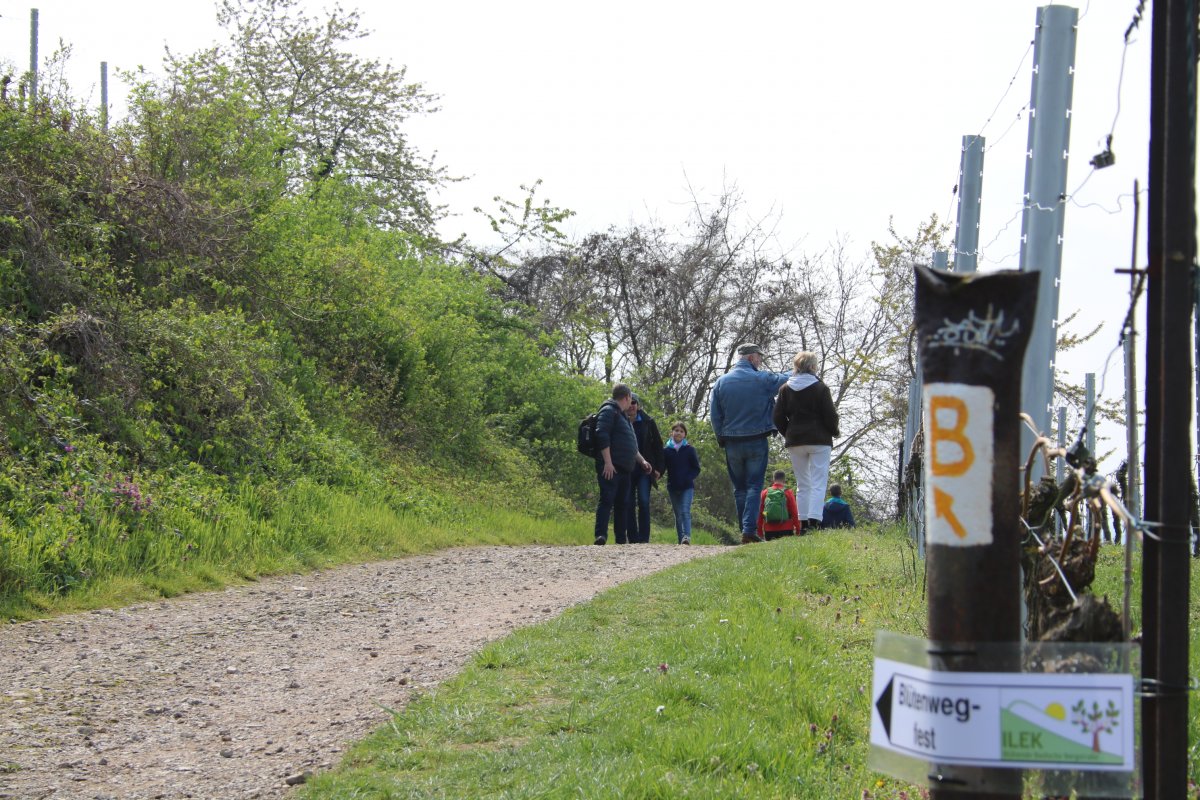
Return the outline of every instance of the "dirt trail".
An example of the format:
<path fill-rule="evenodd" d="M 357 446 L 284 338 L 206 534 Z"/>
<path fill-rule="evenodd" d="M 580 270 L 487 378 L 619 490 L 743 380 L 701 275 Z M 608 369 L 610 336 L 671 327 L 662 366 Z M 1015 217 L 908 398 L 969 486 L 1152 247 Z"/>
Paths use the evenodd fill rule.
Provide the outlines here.
<path fill-rule="evenodd" d="M 643 545 L 635 547 L 496 547 L 459 549 L 426 556 L 264 580 L 252 585 L 168 601 L 0 627 L 0 798 L 281 798 L 304 772 L 324 769 L 337 762 L 346 745 L 386 721 L 388 708 L 402 707 L 415 690 L 429 687 L 456 673 L 481 646 L 523 626 L 538 623 L 614 585 L 690 559 L 720 552 L 723 548 Z"/>

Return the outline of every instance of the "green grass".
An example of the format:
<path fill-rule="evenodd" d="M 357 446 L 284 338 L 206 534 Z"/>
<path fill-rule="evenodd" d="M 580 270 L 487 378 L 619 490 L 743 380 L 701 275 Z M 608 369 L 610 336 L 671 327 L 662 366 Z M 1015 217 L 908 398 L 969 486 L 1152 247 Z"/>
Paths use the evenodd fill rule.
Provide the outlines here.
<path fill-rule="evenodd" d="M 858 798 L 866 788 L 879 797 L 897 796 L 903 785 L 869 772 L 865 767 L 873 638 L 876 627 L 918 634 L 923 605 L 906 540 L 897 534 L 837 532 L 732 550 L 718 558 L 691 563 L 613 590 L 547 624 L 520 632 L 483 650 L 464 673 L 396 715 L 393 723 L 356 747 L 339 770 L 316 777 L 303 794 L 309 798 L 509 797 L 619 797 Z"/>
<path fill-rule="evenodd" d="M 218 588 L 267 576 L 398 557 L 469 545 L 591 544 L 593 519 L 539 485 L 485 484 L 472 479 L 468 491 L 459 491 L 454 480 L 412 472 L 413 480 L 401 494 L 392 487 L 337 488 L 302 479 L 283 490 L 245 484 L 233 493 L 195 492 L 201 500 L 165 502 L 151 511 L 152 521 L 127 525 L 112 515 L 98 515 L 90 525 L 54 507 L 46 508 L 36 536 L 5 528 L 0 516 L 0 573 L 23 571 L 25 579 L 8 583 L 24 588 L 0 593 L 0 620 L 24 620 L 81 610 L 122 605 Z M 70 582 L 55 579 L 56 592 L 28 588 L 42 584 L 48 562 Z M 675 543 L 674 528 L 656 521 L 652 529 L 654 543 Z M 720 534 L 697 529 L 692 539 L 698 545 L 719 543 Z"/>
<path fill-rule="evenodd" d="M 303 798 L 784 798 L 897 800 L 924 796 L 922 790 L 866 769 L 874 633 L 878 628 L 921 636 L 925 611 L 920 569 L 901 531 L 867 530 L 839 532 L 733 549 L 720 557 L 689 563 L 615 589 L 540 626 L 523 630 L 484 649 L 463 673 L 395 714 L 392 723 L 354 747 L 336 770 L 317 775 L 302 792 Z M 1098 586 L 1120 607 L 1121 549 L 1104 549 Z M 1197 714 L 1192 713 L 1192 764 L 1196 764 Z M 1200 608 L 1200 591 L 1193 580 L 1192 609 Z"/>
<path fill-rule="evenodd" d="M 577 513 L 552 505 L 521 512 L 491 498 L 487 492 L 464 503 L 447 489 L 423 492 L 419 501 L 405 506 L 370 492 L 353 492 L 309 482 L 298 482 L 263 507 L 242 496 L 199 509 L 181 504 L 157 509 L 156 525 L 128 533 L 111 531 L 102 525 L 60 540 L 59 551 L 70 559 L 70 572 L 89 576 L 66 592 L 25 591 L 0 595 L 0 619 L 28 619 L 72 611 L 113 606 L 210 589 L 272 575 L 415 554 L 464 545 L 507 544 L 576 544 L 590 541 L 590 527 Z M 11 565 L 43 563 L 32 537 L 11 536 L 4 554 Z"/>

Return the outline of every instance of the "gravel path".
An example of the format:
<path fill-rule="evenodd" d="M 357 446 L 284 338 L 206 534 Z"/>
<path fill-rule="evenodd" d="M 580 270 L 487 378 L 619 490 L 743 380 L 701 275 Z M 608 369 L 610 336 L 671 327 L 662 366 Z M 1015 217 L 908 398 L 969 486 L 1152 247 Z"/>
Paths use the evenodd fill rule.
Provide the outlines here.
<path fill-rule="evenodd" d="M 264 580 L 255 584 L 168 601 L 0 627 L 0 798 L 281 798 L 306 773 L 336 764 L 346 745 L 379 726 L 418 689 L 427 689 L 457 672 L 480 647 L 518 628 L 542 621 L 617 584 L 690 559 L 722 552 L 722 548 L 643 545 L 636 547 L 498 547 L 459 549 L 431 555 Z"/>

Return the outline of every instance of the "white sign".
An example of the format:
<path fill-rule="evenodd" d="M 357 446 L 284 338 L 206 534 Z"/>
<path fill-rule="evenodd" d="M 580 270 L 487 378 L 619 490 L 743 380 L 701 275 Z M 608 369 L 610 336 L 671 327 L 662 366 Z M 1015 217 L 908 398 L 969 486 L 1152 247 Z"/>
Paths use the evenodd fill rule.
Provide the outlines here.
<path fill-rule="evenodd" d="M 1133 676 L 1126 674 L 1051 674 L 938 672 L 883 658 L 875 658 L 871 744 L 931 762 L 977 766 L 1131 772 L 1134 768 L 1134 707 Z"/>
<path fill-rule="evenodd" d="M 994 392 L 988 387 L 954 383 L 930 383 L 923 386 L 923 407 L 926 453 L 924 469 L 926 490 L 926 542 L 931 545 L 976 546 L 992 544 L 992 508 Z"/>

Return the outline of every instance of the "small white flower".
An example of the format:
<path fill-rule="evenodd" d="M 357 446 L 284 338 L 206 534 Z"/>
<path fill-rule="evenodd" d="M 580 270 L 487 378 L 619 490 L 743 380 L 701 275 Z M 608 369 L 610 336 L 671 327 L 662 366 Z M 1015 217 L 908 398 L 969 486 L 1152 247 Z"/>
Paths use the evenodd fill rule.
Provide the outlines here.
<path fill-rule="evenodd" d="M 665 709 L 665 705 L 660 705 L 656 708 L 655 713 L 659 715 L 663 713 Z"/>

